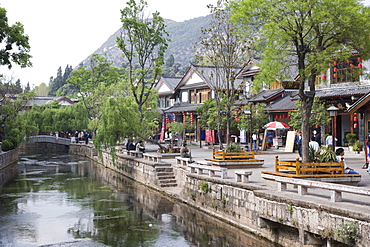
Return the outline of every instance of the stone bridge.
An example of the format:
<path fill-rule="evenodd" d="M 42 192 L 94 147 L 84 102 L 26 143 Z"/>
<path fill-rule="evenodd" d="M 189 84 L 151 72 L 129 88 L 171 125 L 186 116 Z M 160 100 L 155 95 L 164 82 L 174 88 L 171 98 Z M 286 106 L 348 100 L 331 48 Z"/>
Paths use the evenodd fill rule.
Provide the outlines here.
<path fill-rule="evenodd" d="M 42 153 L 42 152 L 51 151 L 64 152 L 68 153 L 69 149 L 69 146 L 71 142 L 71 139 L 67 138 L 63 138 L 54 136 L 44 135 L 38 135 L 36 136 L 30 136 L 24 143 L 21 147 L 21 152 L 25 152 L 27 153 L 32 150 L 32 152 L 38 151 Z"/>

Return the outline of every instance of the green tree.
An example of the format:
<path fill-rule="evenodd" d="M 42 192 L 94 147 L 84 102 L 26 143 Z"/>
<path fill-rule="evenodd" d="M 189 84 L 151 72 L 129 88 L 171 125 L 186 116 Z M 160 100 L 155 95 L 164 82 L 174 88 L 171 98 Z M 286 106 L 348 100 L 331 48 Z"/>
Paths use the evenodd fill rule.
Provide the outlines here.
<path fill-rule="evenodd" d="M 0 97 L 2 97 L 0 111 L 0 140 L 2 141 L 7 140 L 7 142 L 11 143 L 10 147 L 16 147 L 22 142 L 24 137 L 35 131 L 37 127 L 30 122 L 24 121 L 20 116 L 19 112 L 21 112 L 28 101 L 34 96 L 32 92 L 24 94 L 20 93 L 15 99 L 8 97 L 6 91 L 2 88 Z"/>
<path fill-rule="evenodd" d="M 103 98 L 107 95 L 111 95 L 114 93 L 108 89 L 111 85 L 118 84 L 122 79 L 122 75 L 117 68 L 111 66 L 107 59 L 96 54 L 95 54 L 90 57 L 89 65 L 83 66 L 77 71 L 73 71 L 71 77 L 66 81 L 70 84 L 78 88 L 80 98 L 86 109 L 88 116 L 90 119 L 100 115 L 99 111 L 99 107 Z"/>
<path fill-rule="evenodd" d="M 309 121 L 309 126 L 311 127 L 316 125 L 325 126 L 330 123 L 330 118 L 327 111 L 327 107 L 326 107 L 324 102 L 321 102 L 319 98 L 315 96 L 314 102 L 312 108 L 312 113 L 311 117 Z M 289 125 L 295 129 L 299 129 L 301 128 L 302 116 L 302 105 L 300 100 L 297 100 L 296 105 L 296 106 L 298 110 L 293 112 L 289 112 L 290 120 Z"/>
<path fill-rule="evenodd" d="M 217 112 L 216 101 L 212 99 L 208 99 L 210 100 L 205 101 L 202 105 L 197 107 L 196 109 L 198 116 L 201 116 L 199 120 L 198 120 L 203 129 L 217 130 L 219 123 L 222 127 L 225 126 L 225 119 L 222 120 L 220 124 L 217 117 L 218 113 Z"/>
<path fill-rule="evenodd" d="M 48 96 L 50 88 L 49 90 L 49 88 L 45 83 L 41 83 L 40 85 L 35 87 L 34 91 L 36 96 Z"/>
<path fill-rule="evenodd" d="M 124 56 L 128 61 L 127 71 L 130 90 L 133 96 L 139 112 L 139 123 L 143 122 L 145 117 L 145 106 L 151 97 L 151 93 L 161 75 L 161 67 L 164 63 L 164 54 L 168 45 L 168 34 L 165 29 L 164 19 L 160 16 L 159 12 L 154 12 L 151 18 L 146 18 L 144 12 L 147 4 L 144 0 L 139 0 L 137 4 L 135 0 L 131 0 L 127 2 L 128 6 L 121 11 L 121 21 L 122 25 L 121 32 L 121 36 L 116 38 L 118 46 L 122 51 Z"/>
<path fill-rule="evenodd" d="M 254 105 L 253 104 L 251 108 L 247 106 L 244 107 L 244 110 L 252 110 L 252 114 L 251 115 L 247 115 L 243 113 L 243 108 L 242 110 L 237 117 L 241 120 L 238 123 L 238 127 L 241 129 L 247 130 L 249 133 L 250 129 L 250 120 L 252 116 L 252 132 L 255 133 L 263 133 L 264 130 L 263 127 L 266 123 L 268 123 L 269 118 L 267 113 L 265 112 L 266 104 L 262 103 L 258 103 Z"/>
<path fill-rule="evenodd" d="M 325 71 L 332 63 L 332 58 L 348 58 L 354 50 L 361 53 L 363 58 L 369 58 L 370 38 L 368 34 L 370 30 L 370 8 L 355 0 L 340 0 L 336 1 L 326 0 L 308 0 L 304 1 L 292 0 L 273 1 L 253 0 L 236 0 L 231 7 L 234 12 L 233 19 L 239 25 L 241 34 L 247 37 L 253 37 L 263 51 L 261 66 L 263 72 L 256 78 L 254 86 L 263 86 L 272 82 L 271 78 L 286 79 L 290 75 L 287 71 L 287 66 L 298 68 L 299 78 L 299 94 L 302 104 L 302 144 L 303 162 L 309 162 L 308 150 L 310 120 L 315 91 L 315 82 L 321 71 Z"/>
<path fill-rule="evenodd" d="M 203 36 L 199 44 L 199 49 L 196 55 L 203 60 L 203 62 L 214 67 L 214 71 L 208 78 L 215 82 L 213 88 L 217 110 L 218 130 L 219 139 L 221 139 L 221 123 L 224 116 L 226 117 L 226 143 L 230 144 L 230 130 L 233 117 L 233 112 L 235 109 L 235 103 L 242 89 L 242 83 L 236 79 L 241 67 L 246 63 L 249 49 L 249 42 L 240 36 L 237 36 L 235 26 L 229 21 L 230 13 L 229 9 L 224 7 L 229 2 L 226 0 L 218 2 L 217 6 L 207 5 L 213 15 L 209 27 L 201 29 Z M 220 142 L 220 147 L 222 150 L 222 142 Z"/>
<path fill-rule="evenodd" d="M 30 49 L 29 41 L 29 37 L 24 33 L 24 28 L 22 24 L 18 22 L 10 26 L 8 23 L 8 19 L 6 15 L 6 9 L 0 7 L 0 54 L 0 65 L 6 65 L 10 70 L 14 64 L 20 65 L 22 68 L 32 66 L 30 61 L 31 55 L 29 55 Z"/>
<path fill-rule="evenodd" d="M 158 95 L 155 86 L 161 74 L 161 67 L 164 63 L 164 53 L 167 47 L 168 40 L 163 18 L 157 12 L 153 13 L 151 18 L 144 18 L 144 10 L 147 6 L 146 2 L 140 0 L 137 4 L 134 0 L 130 0 L 127 4 L 127 7 L 121 10 L 121 36 L 117 38 L 118 47 L 122 50 L 124 56 L 128 61 L 126 65 L 127 80 L 114 88 L 115 96 L 107 97 L 102 101 L 101 115 L 97 120 L 92 122 L 90 127 L 99 128 L 94 142 L 98 147 L 102 146 L 107 147 L 114 145 L 123 137 L 134 135 L 146 141 L 155 141 L 148 138 L 156 124 L 154 119 L 159 117 L 159 113 L 156 111 Z"/>

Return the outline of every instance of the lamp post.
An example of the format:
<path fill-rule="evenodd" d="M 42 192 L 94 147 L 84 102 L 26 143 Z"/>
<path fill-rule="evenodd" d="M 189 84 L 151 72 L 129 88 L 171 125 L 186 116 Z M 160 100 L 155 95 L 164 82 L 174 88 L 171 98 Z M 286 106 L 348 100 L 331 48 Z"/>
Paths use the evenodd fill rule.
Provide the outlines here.
<path fill-rule="evenodd" d="M 337 116 L 339 109 L 340 108 L 338 108 L 333 105 L 331 106 L 326 110 L 328 111 L 330 116 L 332 119 L 332 150 L 335 151 L 336 134 L 335 123 L 335 117 Z"/>
<path fill-rule="evenodd" d="M 244 114 L 247 115 L 249 115 L 250 119 L 250 125 L 249 138 L 250 150 L 251 152 L 253 148 L 252 145 L 252 130 L 253 132 L 252 127 L 252 111 L 250 110 L 244 110 Z"/>
<path fill-rule="evenodd" d="M 201 115 L 198 115 L 197 118 L 198 127 L 199 131 L 198 140 L 199 138 L 199 147 L 202 148 L 201 133 L 202 130 L 201 127 L 200 123 Z"/>

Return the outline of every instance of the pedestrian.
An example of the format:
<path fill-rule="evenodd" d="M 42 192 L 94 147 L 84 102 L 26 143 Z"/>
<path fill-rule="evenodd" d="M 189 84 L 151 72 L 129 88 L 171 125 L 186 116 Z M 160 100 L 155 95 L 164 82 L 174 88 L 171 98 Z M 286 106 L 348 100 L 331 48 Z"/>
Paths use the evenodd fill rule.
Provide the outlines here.
<path fill-rule="evenodd" d="M 329 132 L 329 134 L 326 138 L 325 140 L 326 144 L 326 146 L 331 147 L 333 144 L 333 137 L 331 132 Z M 335 143 L 337 140 L 337 138 L 335 138 Z"/>
<path fill-rule="evenodd" d="M 296 137 L 295 143 L 296 143 L 298 151 L 300 157 L 302 157 L 302 138 L 301 133 L 300 131 Z"/>
<path fill-rule="evenodd" d="M 79 142 L 79 133 L 77 130 L 75 133 L 75 138 L 77 145 Z"/>
<path fill-rule="evenodd" d="M 127 151 L 134 150 L 135 150 L 135 146 L 133 142 L 132 144 L 132 140 L 128 139 L 127 143 L 126 144 L 126 149 Z"/>
<path fill-rule="evenodd" d="M 347 174 L 359 174 L 359 173 L 355 171 L 351 168 L 347 166 L 346 162 L 344 160 L 344 150 L 343 148 L 339 148 L 337 149 L 336 150 L 337 162 L 341 162 L 343 159 L 344 163 L 344 173 Z"/>
<path fill-rule="evenodd" d="M 136 145 L 136 151 L 141 152 L 145 152 L 145 148 L 142 140 L 139 140 Z"/>
<path fill-rule="evenodd" d="M 256 134 L 252 134 L 253 148 L 256 152 L 257 149 L 257 140 L 258 136 Z"/>
<path fill-rule="evenodd" d="M 191 154 L 188 148 L 186 143 L 185 142 L 180 150 L 180 156 L 183 158 L 189 158 L 190 163 L 191 163 L 195 162 L 192 159 Z"/>
<path fill-rule="evenodd" d="M 315 136 L 313 136 L 312 135 L 311 140 L 309 143 L 309 148 L 314 150 L 316 152 L 320 149 L 320 145 L 319 144 L 316 140 Z"/>
<path fill-rule="evenodd" d="M 319 132 L 318 134 L 315 130 L 314 133 L 315 141 L 319 144 L 320 148 L 322 143 L 321 140 L 321 136 Z"/>

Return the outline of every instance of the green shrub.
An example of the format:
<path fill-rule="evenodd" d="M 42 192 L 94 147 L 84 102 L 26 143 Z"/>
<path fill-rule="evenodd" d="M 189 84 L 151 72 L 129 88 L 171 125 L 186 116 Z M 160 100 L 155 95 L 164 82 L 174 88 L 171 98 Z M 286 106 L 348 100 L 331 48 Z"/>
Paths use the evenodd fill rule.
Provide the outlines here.
<path fill-rule="evenodd" d="M 237 144 L 233 143 L 234 144 L 229 144 L 226 148 L 226 153 L 237 152 L 241 152 L 243 151 L 241 147 Z"/>
<path fill-rule="evenodd" d="M 210 189 L 208 183 L 204 181 L 200 183 L 199 186 L 200 190 L 206 193 L 208 193 Z"/>
<path fill-rule="evenodd" d="M 5 140 L 2 142 L 2 150 L 4 151 L 8 151 L 14 148 L 14 145 L 11 141 Z"/>
<path fill-rule="evenodd" d="M 349 146 L 353 146 L 355 143 L 357 139 L 357 135 L 353 133 L 349 133 L 347 134 L 346 134 L 345 138 L 345 142 L 347 142 Z"/>
<path fill-rule="evenodd" d="M 356 141 L 353 145 L 353 151 L 361 151 L 362 149 L 362 144 L 358 141 Z"/>

